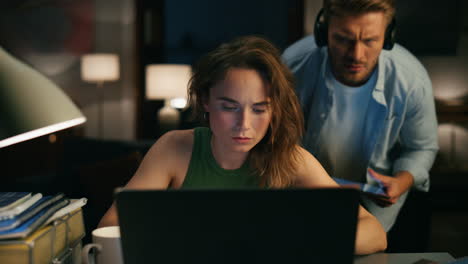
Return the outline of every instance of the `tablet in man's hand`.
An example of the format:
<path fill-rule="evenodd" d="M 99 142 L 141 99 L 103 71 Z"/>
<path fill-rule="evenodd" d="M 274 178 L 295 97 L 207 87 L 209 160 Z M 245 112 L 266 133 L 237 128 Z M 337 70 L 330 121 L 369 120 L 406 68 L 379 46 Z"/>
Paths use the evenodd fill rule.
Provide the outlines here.
<path fill-rule="evenodd" d="M 389 198 L 388 197 L 385 186 L 379 181 L 376 181 L 378 185 L 373 185 L 365 183 L 357 182 L 340 178 L 333 177 L 331 178 L 340 185 L 343 186 L 357 187 L 364 194 L 373 196 L 377 196 L 385 198 Z"/>

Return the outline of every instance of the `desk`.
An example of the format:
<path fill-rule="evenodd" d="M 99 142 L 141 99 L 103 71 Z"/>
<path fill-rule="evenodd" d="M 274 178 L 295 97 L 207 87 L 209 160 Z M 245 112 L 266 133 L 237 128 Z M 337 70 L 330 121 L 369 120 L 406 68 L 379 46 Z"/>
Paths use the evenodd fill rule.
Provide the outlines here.
<path fill-rule="evenodd" d="M 377 253 L 372 255 L 360 256 L 356 256 L 353 264 L 411 264 L 433 264 L 431 263 L 445 264 L 451 261 L 456 260 L 448 253 Z M 94 252 L 90 252 L 89 260 L 91 264 L 94 264 Z M 415 262 L 419 261 L 423 259 L 433 262 L 420 263 Z M 81 263 L 81 258 L 77 261 L 76 258 L 73 263 L 76 264 Z M 81 254 L 76 254 L 78 255 L 81 257 Z"/>
<path fill-rule="evenodd" d="M 427 264 L 431 263 L 445 263 L 456 260 L 448 253 L 389 253 L 377 253 L 375 254 L 355 257 L 354 264 L 371 264 L 375 263 L 384 264 L 414 264 L 422 259 L 427 260 L 433 262 L 427 262 Z M 421 264 L 426 264 L 426 263 L 421 262 Z"/>

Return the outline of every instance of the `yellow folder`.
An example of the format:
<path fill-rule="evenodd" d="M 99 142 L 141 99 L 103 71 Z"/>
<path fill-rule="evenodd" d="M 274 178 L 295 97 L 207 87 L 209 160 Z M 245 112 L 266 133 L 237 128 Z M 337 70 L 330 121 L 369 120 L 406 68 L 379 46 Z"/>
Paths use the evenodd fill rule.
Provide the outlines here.
<path fill-rule="evenodd" d="M 56 258 L 64 254 L 81 241 L 85 234 L 82 210 L 80 208 L 72 212 L 63 216 L 52 223 L 39 229 L 24 239 L 14 240 L 4 240 L 0 241 L 0 263 L 21 264 L 35 264 L 50 263 Z"/>

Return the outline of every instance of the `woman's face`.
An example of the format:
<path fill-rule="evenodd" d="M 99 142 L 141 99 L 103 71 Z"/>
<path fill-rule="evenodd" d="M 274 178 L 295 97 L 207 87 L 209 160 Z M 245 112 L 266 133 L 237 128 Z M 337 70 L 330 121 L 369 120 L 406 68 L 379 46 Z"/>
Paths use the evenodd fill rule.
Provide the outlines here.
<path fill-rule="evenodd" d="M 264 137 L 268 129 L 271 118 L 271 109 L 269 103 L 270 101 L 267 95 L 269 86 L 261 77 L 256 70 L 240 68 L 231 68 L 227 73 L 224 79 L 215 84 L 210 90 L 208 101 L 205 105 L 205 109 L 209 114 L 210 127 L 213 133 L 213 141 L 214 147 L 221 148 L 225 151 L 234 152 L 248 152 Z"/>

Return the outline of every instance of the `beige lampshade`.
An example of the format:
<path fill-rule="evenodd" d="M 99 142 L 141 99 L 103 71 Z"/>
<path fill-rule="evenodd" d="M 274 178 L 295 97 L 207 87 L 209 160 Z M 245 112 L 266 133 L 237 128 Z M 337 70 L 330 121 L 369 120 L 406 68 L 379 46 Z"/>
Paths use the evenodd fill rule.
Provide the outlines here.
<path fill-rule="evenodd" d="M 36 70 L 13 57 L 0 47 L 0 148 L 33 138 L 41 136 L 74 126 L 82 123 L 87 120 L 66 94 L 55 84 Z"/>
<path fill-rule="evenodd" d="M 158 99 L 187 98 L 187 89 L 188 83 L 191 77 L 191 69 L 190 65 L 180 64 L 154 64 L 146 66 L 146 98 L 151 100 Z"/>
<path fill-rule="evenodd" d="M 94 54 L 87 54 L 81 57 L 81 75 L 83 80 L 89 82 L 94 82 L 115 81 L 119 79 L 119 57 L 115 54 L 98 53 Z"/>

